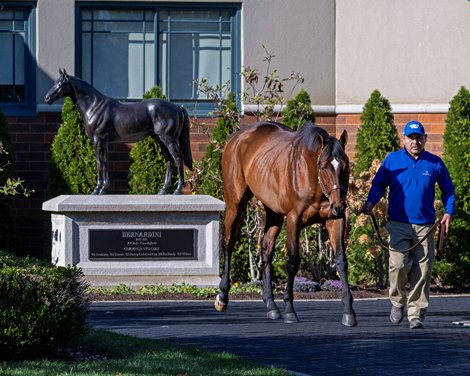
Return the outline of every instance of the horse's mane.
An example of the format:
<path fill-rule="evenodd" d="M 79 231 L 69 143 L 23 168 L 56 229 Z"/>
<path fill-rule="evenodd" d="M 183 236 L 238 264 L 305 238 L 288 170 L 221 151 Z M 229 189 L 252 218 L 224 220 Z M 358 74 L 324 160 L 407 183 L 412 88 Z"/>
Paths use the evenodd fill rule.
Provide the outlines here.
<path fill-rule="evenodd" d="M 338 139 L 329 135 L 327 131 L 320 127 L 308 122 L 301 127 L 297 132 L 298 137 L 304 144 L 308 149 L 314 152 L 319 152 L 322 146 L 318 141 L 318 134 L 323 141 L 324 149 L 322 155 L 322 159 L 327 159 L 332 157 L 347 161 L 348 159 L 343 147 Z"/>
<path fill-rule="evenodd" d="M 73 81 L 76 89 L 82 90 L 86 92 L 92 92 L 99 96 L 106 98 L 109 100 L 118 102 L 116 100 L 112 98 L 105 95 L 95 88 L 92 85 L 78 77 L 70 75 L 68 75 L 68 80 Z"/>

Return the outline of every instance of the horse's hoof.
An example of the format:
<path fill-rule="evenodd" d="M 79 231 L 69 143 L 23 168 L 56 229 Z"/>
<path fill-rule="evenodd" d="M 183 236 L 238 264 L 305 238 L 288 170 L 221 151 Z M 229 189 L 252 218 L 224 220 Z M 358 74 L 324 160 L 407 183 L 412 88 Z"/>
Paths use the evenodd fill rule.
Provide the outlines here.
<path fill-rule="evenodd" d="M 180 190 L 175 190 L 173 193 L 173 195 L 181 195 L 182 193 L 182 191 Z"/>
<path fill-rule="evenodd" d="M 284 322 L 289 324 L 292 323 L 296 323 L 300 321 L 297 316 L 295 312 L 291 312 L 293 313 L 285 313 L 284 316 Z"/>
<path fill-rule="evenodd" d="M 278 309 L 274 309 L 267 312 L 267 318 L 273 320 L 281 319 L 282 317 L 282 316 Z"/>
<path fill-rule="evenodd" d="M 217 295 L 214 302 L 214 306 L 215 308 L 218 312 L 222 312 L 226 310 L 228 305 L 220 301 L 219 296 Z"/>
<path fill-rule="evenodd" d="M 352 327 L 357 325 L 357 322 L 355 314 L 343 314 L 342 323 L 345 326 Z"/>
<path fill-rule="evenodd" d="M 158 195 L 165 195 L 166 194 L 166 190 L 165 189 L 161 189 L 158 193 Z"/>

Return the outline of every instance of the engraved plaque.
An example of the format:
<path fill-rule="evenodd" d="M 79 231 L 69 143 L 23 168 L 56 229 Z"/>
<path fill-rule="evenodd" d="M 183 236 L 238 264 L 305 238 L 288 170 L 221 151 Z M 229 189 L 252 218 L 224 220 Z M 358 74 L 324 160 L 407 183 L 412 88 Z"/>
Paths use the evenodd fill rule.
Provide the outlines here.
<path fill-rule="evenodd" d="M 197 259 L 196 245 L 197 239 L 197 230 L 193 229 L 124 229 L 118 230 L 114 229 L 89 229 L 89 260 L 98 261 L 130 261 L 153 260 L 166 260 L 170 259 L 187 260 L 192 260 Z"/>

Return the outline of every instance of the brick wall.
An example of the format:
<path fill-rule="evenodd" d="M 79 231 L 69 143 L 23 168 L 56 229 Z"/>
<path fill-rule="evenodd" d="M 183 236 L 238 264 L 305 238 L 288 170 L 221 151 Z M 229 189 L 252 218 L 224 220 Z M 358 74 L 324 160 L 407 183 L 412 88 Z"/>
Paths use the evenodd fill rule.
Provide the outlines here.
<path fill-rule="evenodd" d="M 15 156 L 15 177 L 21 178 L 29 189 L 34 189 L 35 193 L 30 198 L 15 197 L 16 224 L 19 241 L 17 252 L 22 255 L 27 254 L 38 257 L 46 256 L 49 252 L 45 246 L 44 223 L 42 205 L 46 198 L 46 192 L 48 180 L 48 166 L 50 155 L 50 146 L 61 122 L 61 115 L 53 113 L 42 113 L 35 117 L 8 117 Z M 395 123 L 400 135 L 404 126 L 410 120 L 417 119 L 423 123 L 428 134 L 427 150 L 442 156 L 442 138 L 445 127 L 446 114 L 395 114 Z M 127 180 L 129 165 L 129 146 L 122 144 L 117 144 L 110 147 L 110 172 L 111 186 L 108 193 L 115 194 L 127 193 Z M 345 128 L 348 132 L 348 143 L 346 151 L 351 159 L 356 158 L 354 149 L 357 130 L 360 125 L 360 115 L 355 114 L 349 115 L 342 115 L 317 116 L 317 124 L 338 137 Z M 198 119 L 198 125 L 194 124 L 191 129 L 191 145 L 194 160 L 202 160 L 209 138 L 204 129 L 212 130 L 215 123 L 214 119 Z M 242 122 L 246 124 L 255 122 L 255 118 L 251 116 L 245 116 Z"/>

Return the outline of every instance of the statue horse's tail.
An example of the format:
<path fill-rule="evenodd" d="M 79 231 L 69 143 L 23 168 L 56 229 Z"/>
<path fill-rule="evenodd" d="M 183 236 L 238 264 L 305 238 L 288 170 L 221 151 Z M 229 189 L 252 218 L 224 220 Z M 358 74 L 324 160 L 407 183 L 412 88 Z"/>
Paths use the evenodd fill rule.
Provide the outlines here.
<path fill-rule="evenodd" d="M 192 155 L 190 141 L 190 119 L 188 113 L 185 108 L 181 107 L 183 114 L 183 127 L 179 139 L 179 143 L 183 156 L 184 163 L 191 171 L 193 170 L 192 161 Z"/>

